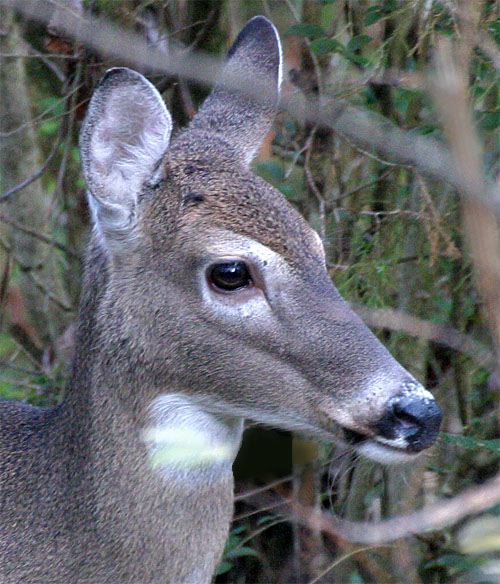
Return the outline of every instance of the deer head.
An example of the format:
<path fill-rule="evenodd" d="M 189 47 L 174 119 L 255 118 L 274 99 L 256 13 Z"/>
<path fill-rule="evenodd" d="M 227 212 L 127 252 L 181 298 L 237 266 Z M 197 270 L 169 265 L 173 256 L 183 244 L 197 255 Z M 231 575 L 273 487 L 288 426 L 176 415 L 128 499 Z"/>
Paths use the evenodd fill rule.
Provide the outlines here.
<path fill-rule="evenodd" d="M 333 438 L 339 427 L 360 452 L 372 458 L 389 461 L 410 459 L 435 441 L 442 414 L 431 395 L 388 352 L 338 294 L 326 270 L 324 251 L 319 237 L 278 191 L 251 172 L 249 165 L 272 124 L 279 95 L 282 65 L 280 41 L 274 26 L 263 17 L 255 17 L 242 30 L 229 53 L 222 79 L 236 74 L 265 83 L 269 93 L 261 103 L 219 82 L 189 127 L 169 143 L 173 122 L 158 92 L 142 75 L 123 67 L 109 70 L 93 95 L 82 134 L 82 157 L 94 222 L 96 246 L 105 257 L 106 277 L 95 323 L 101 330 L 101 378 L 113 382 L 125 409 L 140 417 L 160 396 L 196 404 L 197 409 L 234 419 L 247 417 L 272 426 L 306 432 L 322 438 Z"/>

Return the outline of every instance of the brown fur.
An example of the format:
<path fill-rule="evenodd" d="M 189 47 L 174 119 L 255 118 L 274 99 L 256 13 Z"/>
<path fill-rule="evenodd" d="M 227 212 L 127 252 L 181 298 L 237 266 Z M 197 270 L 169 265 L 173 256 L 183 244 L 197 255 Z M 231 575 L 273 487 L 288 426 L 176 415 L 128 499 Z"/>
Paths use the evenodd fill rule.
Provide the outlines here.
<path fill-rule="evenodd" d="M 177 139 L 171 148 L 165 163 L 166 182 L 161 187 L 169 194 L 153 198 L 151 202 L 157 217 L 156 225 L 165 225 L 159 215 L 170 212 L 172 193 L 179 193 L 181 205 L 177 224 L 181 234 L 184 226 L 196 224 L 199 229 L 205 226 L 216 226 L 257 240 L 285 258 L 290 265 L 303 266 L 305 261 L 324 263 L 318 249 L 318 243 L 304 219 L 292 206 L 283 204 L 283 196 L 267 183 L 244 167 L 231 152 L 228 144 L 222 139 L 211 138 L 204 132 L 188 131 Z M 189 203 L 193 194 L 202 195 L 204 200 L 195 205 Z"/>

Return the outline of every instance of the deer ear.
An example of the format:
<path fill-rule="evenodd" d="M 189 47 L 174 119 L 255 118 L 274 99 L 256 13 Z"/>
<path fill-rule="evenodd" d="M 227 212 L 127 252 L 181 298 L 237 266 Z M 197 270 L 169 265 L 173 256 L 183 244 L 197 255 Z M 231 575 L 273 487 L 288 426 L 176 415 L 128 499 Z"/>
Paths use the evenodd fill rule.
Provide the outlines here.
<path fill-rule="evenodd" d="M 278 32 L 272 23 L 264 16 L 256 16 L 250 20 L 240 32 L 230 50 L 220 79 L 191 124 L 192 128 L 206 130 L 221 135 L 240 156 L 245 164 L 249 164 L 257 152 L 271 127 L 275 116 L 279 97 L 282 74 L 282 51 Z M 225 82 L 234 87 L 235 82 L 241 86 L 241 91 L 223 88 Z"/>
<path fill-rule="evenodd" d="M 107 72 L 95 91 L 90 103 L 82 129 L 80 143 L 83 169 L 89 192 L 89 200 L 97 227 L 106 238 L 119 239 L 127 236 L 134 227 L 136 220 L 136 206 L 138 197 L 145 182 L 152 176 L 168 146 L 172 127 L 171 117 L 160 95 L 151 83 L 138 73 L 126 68 L 113 68 Z"/>

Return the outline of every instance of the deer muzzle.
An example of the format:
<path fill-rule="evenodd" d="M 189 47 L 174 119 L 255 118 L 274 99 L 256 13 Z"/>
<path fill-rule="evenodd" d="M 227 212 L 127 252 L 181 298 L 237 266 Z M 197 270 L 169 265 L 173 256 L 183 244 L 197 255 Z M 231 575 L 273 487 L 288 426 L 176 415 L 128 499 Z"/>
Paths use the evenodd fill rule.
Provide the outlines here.
<path fill-rule="evenodd" d="M 392 396 L 386 403 L 379 417 L 362 429 L 343 429 L 347 441 L 355 447 L 357 451 L 369 458 L 384 462 L 402 462 L 412 460 L 416 455 L 433 445 L 436 441 L 442 419 L 442 412 L 432 395 L 420 385 L 412 382 L 404 384 L 400 392 Z"/>
<path fill-rule="evenodd" d="M 419 396 L 413 397 L 404 394 L 393 398 L 389 401 L 386 413 L 375 425 L 377 435 L 376 439 L 390 445 L 391 442 L 404 442 L 406 452 L 417 453 L 431 446 L 436 440 L 442 418 L 442 412 L 433 398 Z"/>

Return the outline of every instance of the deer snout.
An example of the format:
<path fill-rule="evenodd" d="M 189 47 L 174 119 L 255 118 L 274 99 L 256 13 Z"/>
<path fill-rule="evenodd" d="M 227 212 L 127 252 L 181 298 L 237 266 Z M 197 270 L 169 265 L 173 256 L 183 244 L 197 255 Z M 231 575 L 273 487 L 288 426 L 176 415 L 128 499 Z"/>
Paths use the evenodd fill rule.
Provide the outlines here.
<path fill-rule="evenodd" d="M 404 443 L 404 447 L 407 452 L 417 453 L 431 446 L 435 441 L 437 437 L 442 418 L 442 412 L 434 399 L 425 395 L 414 395 L 403 394 L 395 396 L 389 400 L 386 411 L 383 416 L 374 426 L 377 433 L 377 439 L 381 439 L 385 442 Z"/>

